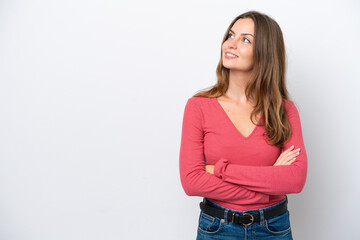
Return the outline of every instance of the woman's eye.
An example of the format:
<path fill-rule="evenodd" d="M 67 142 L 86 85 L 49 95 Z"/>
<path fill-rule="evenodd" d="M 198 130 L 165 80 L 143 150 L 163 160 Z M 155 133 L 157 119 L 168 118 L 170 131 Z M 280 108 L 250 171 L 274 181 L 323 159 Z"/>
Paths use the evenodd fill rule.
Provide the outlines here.
<path fill-rule="evenodd" d="M 249 39 L 245 37 L 244 38 L 243 36 L 242 41 L 246 43 L 251 43 Z M 229 38 L 233 37 L 233 34 L 232 33 L 228 33 L 227 38 Z"/>
<path fill-rule="evenodd" d="M 248 39 L 244 37 L 243 40 L 244 42 L 249 43 L 250 43 L 249 39 Z"/>

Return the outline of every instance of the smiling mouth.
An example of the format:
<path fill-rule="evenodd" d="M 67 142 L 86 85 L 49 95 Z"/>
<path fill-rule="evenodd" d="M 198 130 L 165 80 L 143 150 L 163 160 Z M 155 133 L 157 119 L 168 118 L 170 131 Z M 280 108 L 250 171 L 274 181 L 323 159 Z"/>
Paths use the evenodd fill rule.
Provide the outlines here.
<path fill-rule="evenodd" d="M 231 58 L 237 58 L 238 56 L 234 54 L 227 52 L 225 54 L 226 57 Z"/>

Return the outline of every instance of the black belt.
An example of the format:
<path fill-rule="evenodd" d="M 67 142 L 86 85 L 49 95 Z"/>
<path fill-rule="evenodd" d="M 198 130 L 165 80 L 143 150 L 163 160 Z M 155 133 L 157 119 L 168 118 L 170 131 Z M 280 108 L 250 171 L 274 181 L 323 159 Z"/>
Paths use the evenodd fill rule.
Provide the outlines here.
<path fill-rule="evenodd" d="M 260 222 L 260 212 L 252 213 L 251 214 L 246 212 L 247 213 L 242 214 L 229 210 L 227 216 L 228 223 L 229 222 L 234 222 L 232 223 L 242 224 L 246 226 L 250 225 L 255 222 L 258 223 Z M 212 205 L 205 197 L 201 203 L 200 201 L 200 207 L 202 211 L 209 215 L 223 219 L 225 210 Z M 265 220 L 273 218 L 282 214 L 286 212 L 287 210 L 287 197 L 285 202 L 275 207 L 268 210 L 264 210 L 264 218 Z"/>

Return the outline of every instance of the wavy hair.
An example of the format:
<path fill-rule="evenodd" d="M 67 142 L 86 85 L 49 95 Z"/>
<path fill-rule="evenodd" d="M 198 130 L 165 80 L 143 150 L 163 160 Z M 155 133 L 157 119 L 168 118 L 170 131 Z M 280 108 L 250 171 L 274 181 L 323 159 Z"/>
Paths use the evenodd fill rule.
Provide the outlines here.
<path fill-rule="evenodd" d="M 222 45 L 226 40 L 231 28 L 238 19 L 249 18 L 253 20 L 255 26 L 254 53 L 254 64 L 252 72 L 252 76 L 245 89 L 246 99 L 253 99 L 256 104 L 250 116 L 251 121 L 255 124 L 253 118 L 260 113 L 264 114 L 264 122 L 258 124 L 265 127 L 266 133 L 265 135 L 267 143 L 280 147 L 291 137 L 291 127 L 286 113 L 284 99 L 289 99 L 289 94 L 286 88 L 285 76 L 286 70 L 286 61 L 285 48 L 282 31 L 276 21 L 264 14 L 254 11 L 249 11 L 238 16 L 232 21 L 223 38 Z M 223 66 L 222 57 L 222 49 L 220 59 L 216 69 L 217 83 L 209 88 L 196 93 L 193 97 L 219 97 L 225 94 L 229 85 L 229 70 Z"/>

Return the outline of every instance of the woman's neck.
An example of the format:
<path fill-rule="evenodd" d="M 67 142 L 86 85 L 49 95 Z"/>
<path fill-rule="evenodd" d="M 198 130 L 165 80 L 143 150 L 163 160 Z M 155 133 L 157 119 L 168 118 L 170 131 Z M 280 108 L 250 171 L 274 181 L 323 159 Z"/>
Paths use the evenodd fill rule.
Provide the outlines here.
<path fill-rule="evenodd" d="M 251 72 L 246 72 L 234 71 L 230 71 L 229 76 L 229 86 L 225 94 L 229 98 L 237 103 L 247 103 L 250 101 L 246 98 L 245 89 L 247 84 L 250 80 L 251 76 Z"/>

